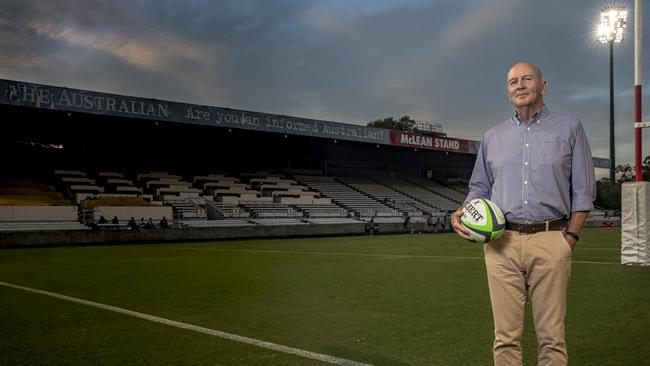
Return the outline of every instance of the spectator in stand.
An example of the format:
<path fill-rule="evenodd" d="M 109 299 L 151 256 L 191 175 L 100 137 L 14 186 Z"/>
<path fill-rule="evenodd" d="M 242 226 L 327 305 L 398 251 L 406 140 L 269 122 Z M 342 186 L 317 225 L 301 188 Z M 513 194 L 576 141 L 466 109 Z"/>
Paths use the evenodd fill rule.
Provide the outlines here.
<path fill-rule="evenodd" d="M 169 226 L 168 222 L 166 218 L 167 217 L 163 217 L 160 222 L 160 227 L 163 228 L 168 228 Z"/>
<path fill-rule="evenodd" d="M 128 223 L 128 226 L 132 229 L 137 229 L 139 228 L 134 218 L 135 217 L 131 217 L 131 218 Z"/>
<path fill-rule="evenodd" d="M 410 221 L 410 217 L 408 213 L 409 212 L 405 212 L 403 224 L 403 232 L 407 232 L 409 231 Z"/>
<path fill-rule="evenodd" d="M 138 226 L 141 228 L 146 228 L 146 223 L 143 217 L 142 216 L 140 222 Z"/>
<path fill-rule="evenodd" d="M 153 223 L 152 218 L 149 218 L 145 226 L 146 229 L 151 229 L 155 228 L 155 224 Z"/>
<path fill-rule="evenodd" d="M 111 220 L 111 224 L 115 225 L 119 225 L 119 220 L 117 216 L 113 216 L 115 217 Z"/>
<path fill-rule="evenodd" d="M 444 218 L 444 222 L 442 223 L 444 231 L 453 231 L 453 228 L 451 224 L 451 216 L 453 212 L 451 210 L 446 213 Z"/>
<path fill-rule="evenodd" d="M 99 218 L 97 223 L 100 224 L 107 224 L 108 222 L 108 220 L 102 215 L 100 215 L 100 218 Z"/>

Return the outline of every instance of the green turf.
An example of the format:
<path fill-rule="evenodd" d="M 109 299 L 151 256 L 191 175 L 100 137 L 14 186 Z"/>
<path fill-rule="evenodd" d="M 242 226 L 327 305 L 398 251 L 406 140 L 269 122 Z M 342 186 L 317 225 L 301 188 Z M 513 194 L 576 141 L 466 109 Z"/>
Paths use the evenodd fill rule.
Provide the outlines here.
<path fill-rule="evenodd" d="M 0 281 L 41 289 L 287 346 L 378 365 L 486 365 L 491 363 L 492 321 L 481 246 L 464 242 L 453 234 L 268 240 L 0 250 Z M 0 364 L 144 365 L 187 364 L 226 365 L 323 365 L 321 362 L 138 319 L 100 309 L 0 286 Z M 650 335 L 650 268 L 586 262 L 619 263 L 620 233 L 614 229 L 589 229 L 584 231 L 579 246 L 575 251 L 568 305 L 567 334 L 571 365 L 646 365 L 650 352 L 646 345 Z M 536 364 L 535 339 L 528 310 L 524 343 L 526 364 Z"/>

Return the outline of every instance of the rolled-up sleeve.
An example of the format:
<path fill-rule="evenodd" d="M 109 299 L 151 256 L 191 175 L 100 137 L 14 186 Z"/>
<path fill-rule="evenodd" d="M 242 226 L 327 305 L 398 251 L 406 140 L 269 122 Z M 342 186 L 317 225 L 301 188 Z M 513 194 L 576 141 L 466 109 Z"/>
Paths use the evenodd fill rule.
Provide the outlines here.
<path fill-rule="evenodd" d="M 469 193 L 466 198 L 466 202 L 478 198 L 490 199 L 491 193 L 491 188 L 493 183 L 493 179 L 491 179 L 491 173 L 488 169 L 486 160 L 485 159 L 486 155 L 485 151 L 487 147 L 486 138 L 485 135 L 482 139 L 475 163 L 475 164 L 469 184 Z"/>
<path fill-rule="evenodd" d="M 580 123 L 575 130 L 571 172 L 571 212 L 582 211 L 589 211 L 593 210 L 593 202 L 596 198 L 596 185 L 595 174 L 591 152 L 586 136 L 585 131 Z"/>

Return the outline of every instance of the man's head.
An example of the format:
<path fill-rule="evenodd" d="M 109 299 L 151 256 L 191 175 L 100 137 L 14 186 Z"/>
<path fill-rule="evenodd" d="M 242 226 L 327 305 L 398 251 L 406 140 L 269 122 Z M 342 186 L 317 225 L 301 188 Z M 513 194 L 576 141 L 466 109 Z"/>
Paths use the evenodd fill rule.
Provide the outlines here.
<path fill-rule="evenodd" d="M 547 89 L 547 84 L 543 77 L 541 70 L 537 66 L 524 62 L 520 62 L 511 67 L 507 75 L 507 90 L 508 98 L 515 108 L 526 108 L 539 109 L 543 104 L 543 95 Z"/>

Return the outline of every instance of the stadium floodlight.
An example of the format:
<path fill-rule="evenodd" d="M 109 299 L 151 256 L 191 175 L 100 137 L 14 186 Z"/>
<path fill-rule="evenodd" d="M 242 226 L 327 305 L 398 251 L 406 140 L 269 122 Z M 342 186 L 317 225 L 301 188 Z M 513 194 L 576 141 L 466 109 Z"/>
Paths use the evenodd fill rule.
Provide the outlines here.
<path fill-rule="evenodd" d="M 609 7 L 602 9 L 600 16 L 600 23 L 598 27 L 598 38 L 601 43 L 621 43 L 624 38 L 624 31 L 626 26 L 627 14 L 625 7 L 619 6 L 615 6 L 613 7 Z"/>
<path fill-rule="evenodd" d="M 597 29 L 597 36 L 599 41 L 604 44 L 609 43 L 610 65 L 610 183 L 615 184 L 615 169 L 616 171 L 615 156 L 614 117 L 614 91 L 613 68 L 613 49 L 614 43 L 621 43 L 624 38 L 627 16 L 627 12 L 623 6 L 612 6 L 601 9 L 600 18 L 600 22 Z"/>

